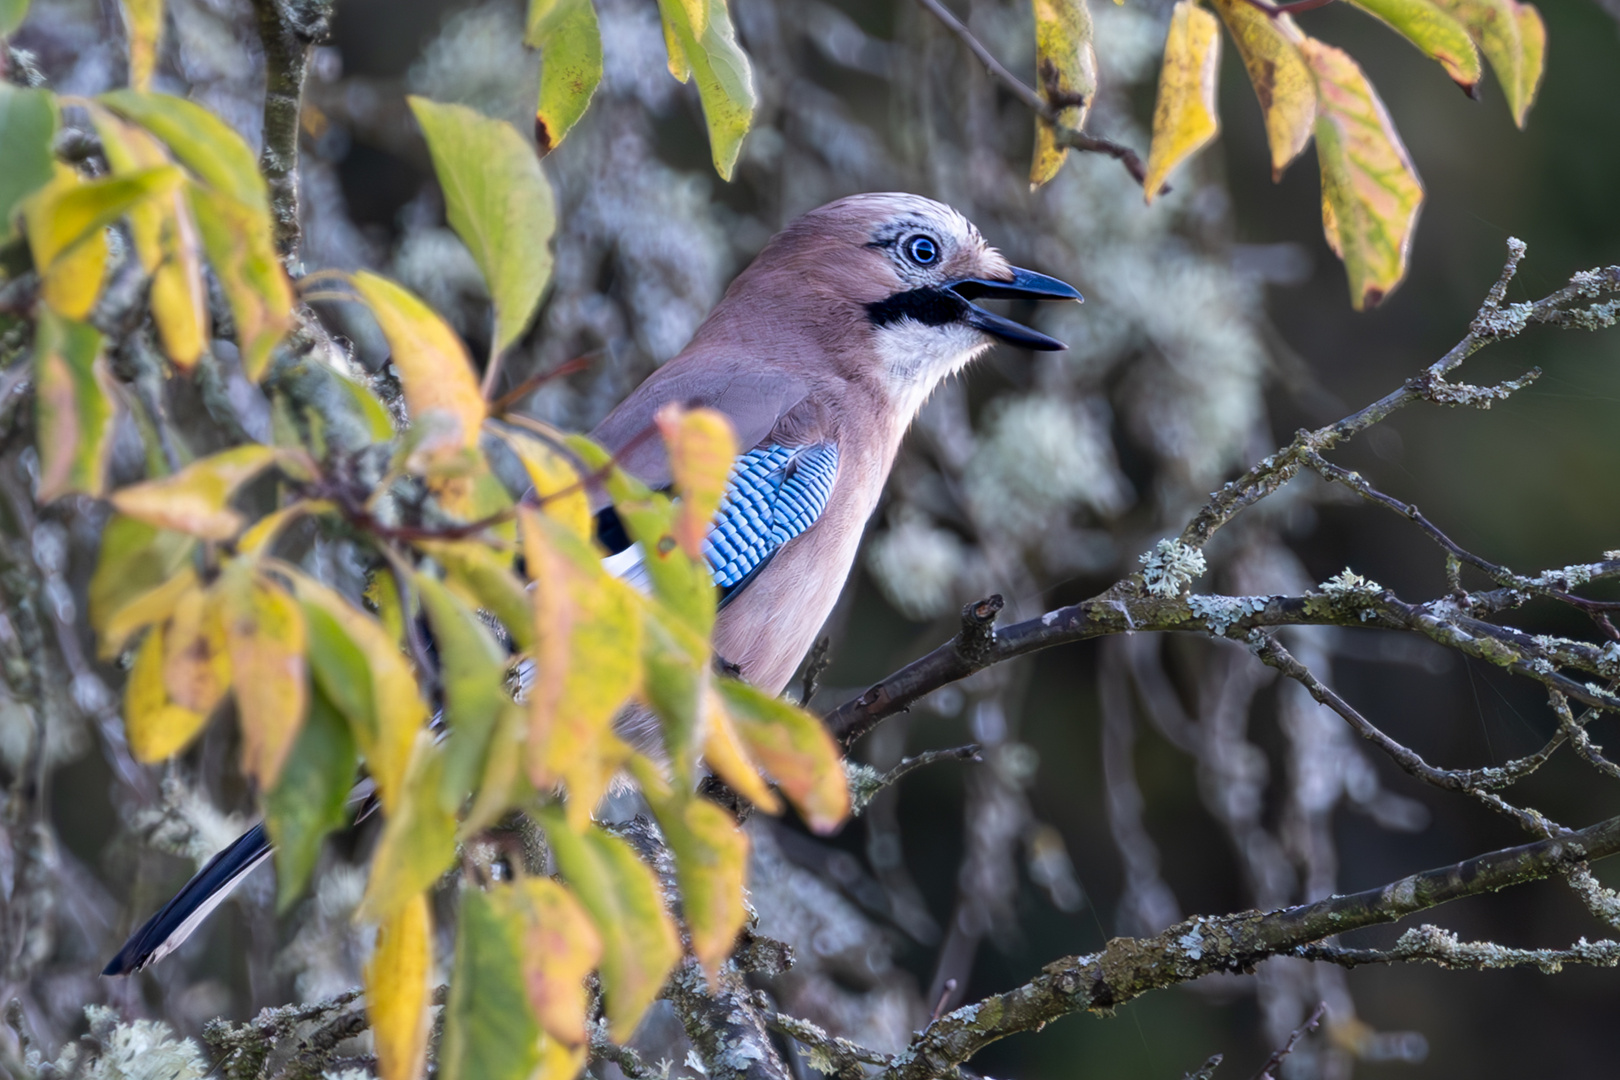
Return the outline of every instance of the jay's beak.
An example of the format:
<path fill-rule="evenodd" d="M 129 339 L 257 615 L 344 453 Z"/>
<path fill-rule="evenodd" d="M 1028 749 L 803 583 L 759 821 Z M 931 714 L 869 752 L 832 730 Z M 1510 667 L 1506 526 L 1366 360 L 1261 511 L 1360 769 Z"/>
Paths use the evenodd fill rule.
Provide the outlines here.
<path fill-rule="evenodd" d="M 1007 318 L 988 312 L 971 302 L 979 298 L 998 299 L 1068 300 L 1083 302 L 1081 294 L 1071 286 L 1055 278 L 1020 268 L 1012 268 L 1010 280 L 1003 281 L 975 278 L 966 278 L 951 282 L 946 287 L 967 303 L 962 322 L 1007 343 L 1038 351 L 1052 351 L 1066 349 L 1065 343 Z"/>

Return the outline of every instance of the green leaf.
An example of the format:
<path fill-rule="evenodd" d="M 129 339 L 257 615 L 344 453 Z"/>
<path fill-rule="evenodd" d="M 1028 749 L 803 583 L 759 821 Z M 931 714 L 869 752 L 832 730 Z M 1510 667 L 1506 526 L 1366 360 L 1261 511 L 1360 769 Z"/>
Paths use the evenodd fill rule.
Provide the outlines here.
<path fill-rule="evenodd" d="M 511 701 L 505 690 L 505 656 L 480 619 L 443 584 L 421 573 L 414 579 L 439 652 L 445 700 L 445 714 L 452 733 L 446 743 L 441 800 L 453 813 L 478 785 L 500 713 Z"/>
<path fill-rule="evenodd" d="M 1272 158 L 1272 175 L 1275 182 L 1310 141 L 1316 114 L 1315 82 L 1298 48 L 1304 37 L 1288 14 L 1269 15 L 1247 0 L 1211 0 L 1239 50 L 1262 111 Z"/>
<path fill-rule="evenodd" d="M 256 156 L 245 140 L 221 118 L 200 104 L 172 95 L 128 89 L 109 92 L 96 99 L 114 112 L 144 127 L 168 146 L 175 158 L 209 187 L 260 213 L 268 230 L 269 197 L 266 184 L 259 171 Z"/>
<path fill-rule="evenodd" d="M 29 0 L 0 0 L 0 37 L 6 37 L 13 33 L 25 18 L 29 7 Z"/>
<path fill-rule="evenodd" d="M 275 849 L 278 911 L 285 912 L 302 893 L 317 862 L 325 836 L 347 824 L 349 793 L 355 779 L 358 762 L 355 743 L 346 723 L 325 694 L 312 681 L 307 689 L 308 711 L 277 782 L 265 795 L 266 826 Z"/>
<path fill-rule="evenodd" d="M 1352 0 L 1353 4 L 1385 22 L 1445 69 L 1449 77 L 1467 92 L 1472 93 L 1481 76 L 1481 66 L 1478 53 L 1466 29 L 1455 19 L 1429 0 Z"/>
<path fill-rule="evenodd" d="M 413 748 L 427 716 L 411 666 L 383 625 L 328 587 L 300 573 L 293 576 L 296 593 L 303 605 L 308 628 L 310 665 L 319 686 L 347 720 L 376 784 L 385 809 L 392 813 L 399 807 Z"/>
<path fill-rule="evenodd" d="M 646 759 L 637 759 L 636 776 L 656 816 L 675 859 L 683 915 L 690 937 L 692 952 L 714 981 L 732 949 L 748 915 L 744 897 L 749 849 L 748 839 L 733 817 L 715 803 L 693 796 L 684 788 L 676 790 L 663 785 Z"/>
<path fill-rule="evenodd" d="M 213 188 L 192 184 L 187 189 L 189 206 L 196 222 L 199 238 L 231 307 L 244 373 L 255 382 L 264 376 L 273 350 L 292 326 L 292 290 L 274 246 L 268 211 Z"/>
<path fill-rule="evenodd" d="M 487 893 L 471 887 L 461 892 L 454 965 L 444 1016 L 444 1035 L 438 1059 L 440 1080 L 529 1080 L 539 1063 L 540 1028 L 528 1003 L 522 971 L 522 914 L 511 901 L 512 886 L 499 886 Z"/>
<path fill-rule="evenodd" d="M 678 934 L 665 909 L 656 877 L 626 842 L 593 826 L 577 834 L 554 807 L 540 814 L 559 868 L 599 930 L 604 948 L 600 971 L 611 1038 L 620 1044 L 628 1040 L 681 954 Z"/>
<path fill-rule="evenodd" d="M 1055 91 L 1066 100 L 1071 96 L 1082 97 L 1083 103 L 1059 105 L 1058 118 L 1066 126 L 1077 130 L 1083 127 L 1097 88 L 1097 60 L 1093 44 L 1093 23 L 1086 0 L 1034 0 L 1033 7 L 1036 38 L 1036 67 L 1039 88 L 1045 100 L 1052 105 Z M 1054 126 L 1042 118 L 1036 117 L 1036 147 L 1031 169 L 1031 188 L 1039 187 L 1055 177 L 1067 157 L 1068 147 L 1057 145 Z"/>
<path fill-rule="evenodd" d="M 226 505 L 237 489 L 274 463 L 280 453 L 275 448 L 245 444 L 196 461 L 171 476 L 122 488 L 112 493 L 108 498 L 121 513 L 161 528 L 171 529 L 204 539 L 225 540 L 235 536 L 242 526 L 241 516 Z"/>
<path fill-rule="evenodd" d="M 56 98 L 49 91 L 21 88 L 0 80 L 0 158 L 7 163 L 0 171 L 0 244 L 15 236 L 15 212 L 26 197 L 51 181 L 53 174 L 52 147 L 59 120 Z M 6 22 L 13 18 L 19 23 L 27 7 L 26 0 L 0 0 L 0 38 L 8 34 L 15 24 L 8 28 Z"/>
<path fill-rule="evenodd" d="M 475 541 L 418 541 L 416 546 L 436 560 L 445 570 L 447 587 L 466 603 L 489 611 L 498 619 L 521 651 L 531 651 L 534 646 L 534 621 L 527 591 L 512 570 L 512 556 Z"/>
<path fill-rule="evenodd" d="M 1541 81 L 1545 56 L 1545 28 L 1538 11 L 1531 5 L 1511 0 L 1435 0 L 1438 6 L 1458 21 L 1484 53 L 1501 83 L 1516 125 L 1523 129 Z"/>
<path fill-rule="evenodd" d="M 591 0 L 530 0 L 525 41 L 542 52 L 541 81 L 536 116 L 536 137 L 542 154 L 556 148 L 584 113 L 603 74 L 603 55 L 597 17 Z"/>
<path fill-rule="evenodd" d="M 455 862 L 456 805 L 447 807 L 443 798 L 445 754 L 430 732 L 419 731 L 402 790 L 394 799 L 371 862 L 367 886 L 357 917 L 368 922 L 386 922 L 412 897 L 425 891 Z"/>
<path fill-rule="evenodd" d="M 46 308 L 40 311 L 34 346 L 35 403 L 39 461 L 38 500 L 43 504 L 71 492 L 100 496 L 104 487 L 107 456 L 115 419 L 115 398 L 102 353 L 102 336 L 88 324 L 65 319 Z"/>
<path fill-rule="evenodd" d="M 837 746 L 817 718 L 781 698 L 734 679 L 717 679 L 715 684 L 740 737 L 752 757 L 773 778 L 810 827 L 818 833 L 831 833 L 848 817 L 850 804 L 845 775 Z"/>
<path fill-rule="evenodd" d="M 710 138 L 713 163 L 722 180 L 730 180 L 743 140 L 750 128 L 756 100 L 748 57 L 738 45 L 725 0 L 708 0 L 706 22 L 699 28 L 691 17 L 692 7 L 683 0 L 658 0 L 668 42 L 676 43 L 681 58 L 695 77 Z M 670 70 L 677 70 L 676 50 L 671 48 Z"/>
<path fill-rule="evenodd" d="M 188 561 L 195 546 L 195 540 L 180 533 L 164 530 L 137 519 L 115 514 L 109 520 L 103 532 L 98 563 L 88 587 L 88 615 L 91 627 L 99 633 L 104 632 L 110 620 L 127 605 L 168 580 Z"/>
<path fill-rule="evenodd" d="M 1220 50 L 1219 23 L 1215 16 L 1191 0 L 1181 0 L 1174 7 L 1166 41 L 1153 122 L 1153 133 L 1143 186 L 1145 199 L 1150 204 L 1160 191 L 1166 177 L 1180 163 L 1195 154 L 1218 134 L 1219 122 L 1216 107 L 1216 91 Z"/>
<path fill-rule="evenodd" d="M 448 221 L 470 250 L 488 286 L 495 312 L 491 356 L 504 352 L 522 333 L 533 315 L 553 267 L 549 244 L 556 225 L 555 200 L 535 153 L 511 125 L 459 105 L 436 103 L 421 97 L 407 98 L 425 136 L 445 199 Z"/>
<path fill-rule="evenodd" d="M 1359 310 L 1376 305 L 1403 279 L 1424 188 L 1381 100 L 1354 61 L 1342 51 L 1309 38 L 1301 49 L 1316 78 L 1319 106 L 1316 133 L 1322 180 L 1324 229 L 1329 243 L 1345 262 L 1354 309 Z"/>

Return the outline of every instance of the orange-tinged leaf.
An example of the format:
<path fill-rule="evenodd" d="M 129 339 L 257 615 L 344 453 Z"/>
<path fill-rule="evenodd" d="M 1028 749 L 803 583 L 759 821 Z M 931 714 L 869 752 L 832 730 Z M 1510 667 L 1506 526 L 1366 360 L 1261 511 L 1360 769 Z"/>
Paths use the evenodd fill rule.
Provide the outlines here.
<path fill-rule="evenodd" d="M 538 788 L 560 779 L 569 787 L 568 816 L 575 828 L 584 827 L 623 756 L 623 746 L 612 734 L 612 719 L 641 685 L 641 599 L 631 587 L 606 574 L 593 550 L 575 535 L 529 508 L 520 510 L 526 568 L 532 580 L 536 669 L 530 695 L 530 729 L 526 750 L 529 778 Z"/>
<path fill-rule="evenodd" d="M 430 732 L 423 730 L 418 734 L 401 796 L 395 800 L 372 858 L 367 887 L 356 917 L 364 921 L 386 923 L 408 898 L 425 892 L 455 861 L 456 812 L 460 803 L 447 804 L 442 795 L 445 755 Z"/>
<path fill-rule="evenodd" d="M 1449 77 L 1470 94 L 1481 77 L 1481 66 L 1478 52 L 1464 27 L 1431 0 L 1350 0 L 1353 4 L 1385 22 L 1444 68 Z"/>
<path fill-rule="evenodd" d="M 666 445 L 675 487 L 680 496 L 674 523 L 674 537 L 689 557 L 695 560 L 703 557 L 703 542 L 711 526 L 737 455 L 736 438 L 730 423 L 722 413 L 708 408 L 684 409 L 676 403 L 658 410 L 655 420 Z"/>
<path fill-rule="evenodd" d="M 267 371 L 272 351 L 292 326 L 292 289 L 274 247 L 267 210 L 210 187 L 190 183 L 185 190 L 201 243 L 228 300 L 232 312 L 244 373 L 255 382 Z"/>
<path fill-rule="evenodd" d="M 129 601 L 108 618 L 101 635 L 100 657 L 110 660 L 119 653 L 132 635 L 147 626 L 166 621 L 171 617 L 181 597 L 197 588 L 198 581 L 195 569 L 186 565 L 167 580 Z"/>
<path fill-rule="evenodd" d="M 389 344 L 413 423 L 431 412 L 441 412 L 455 424 L 461 445 L 476 448 L 486 408 L 466 350 L 457 334 L 419 298 L 393 282 L 362 270 L 351 275 L 352 285 L 369 306 Z"/>
<path fill-rule="evenodd" d="M 290 573 L 296 593 L 304 607 L 309 644 L 309 664 L 322 690 L 348 721 L 386 810 L 393 812 L 399 805 L 413 748 L 427 715 L 412 668 L 385 627 L 330 588 L 301 573 Z"/>
<path fill-rule="evenodd" d="M 664 906 L 663 896 L 652 870 L 638 859 L 633 849 L 624 841 L 594 826 L 576 833 L 553 807 L 540 814 L 559 868 L 600 932 L 603 948 L 600 971 L 611 1038 L 620 1044 L 628 1040 L 681 954 L 679 936 Z"/>
<path fill-rule="evenodd" d="M 1308 38 L 1301 48 L 1315 75 L 1320 105 L 1316 131 L 1322 179 L 1324 225 L 1328 241 L 1346 264 L 1353 308 L 1360 310 L 1375 305 L 1404 278 L 1411 241 L 1424 191 L 1410 159 L 1382 103 L 1355 62 L 1343 51 Z"/>
<path fill-rule="evenodd" d="M 150 632 L 138 651 L 125 689 L 124 716 L 126 735 L 132 755 L 139 761 L 149 763 L 164 760 L 187 746 L 206 725 L 206 716 L 175 704 L 168 698 L 164 677 L 164 627 L 158 626 Z"/>
<path fill-rule="evenodd" d="M 121 513 L 150 524 L 205 539 L 224 540 L 236 535 L 242 525 L 241 516 L 226 505 L 238 488 L 275 462 L 280 452 L 271 446 L 249 445 L 229 449 L 197 461 L 171 476 L 119 489 L 107 497 Z"/>
<path fill-rule="evenodd" d="M 1278 180 L 1288 165 L 1301 153 L 1311 138 L 1317 110 L 1315 82 L 1297 46 L 1304 38 L 1290 16 L 1283 14 L 1271 18 L 1248 0 L 1211 0 L 1234 40 L 1261 107 L 1270 147 L 1273 179 Z"/>
<path fill-rule="evenodd" d="M 831 736 L 814 716 L 780 698 L 734 679 L 717 679 L 717 689 L 747 751 L 775 781 L 812 829 L 822 834 L 833 831 L 849 816 L 850 800 L 840 754 Z"/>
<path fill-rule="evenodd" d="M 182 707 L 207 716 L 230 688 L 232 672 L 218 590 L 195 588 L 180 595 L 165 633 L 163 679 L 169 698 Z"/>
<path fill-rule="evenodd" d="M 303 722 L 307 703 L 306 630 L 301 607 L 279 584 L 254 572 L 249 562 L 238 560 L 226 568 L 215 587 L 219 597 L 242 734 L 242 767 L 244 775 L 256 780 L 262 789 L 274 787 Z"/>
<path fill-rule="evenodd" d="M 367 1013 L 371 1021 L 380 1080 L 418 1080 L 424 1073 L 430 1015 L 431 924 L 426 895 L 418 893 L 403 904 L 395 916 L 380 926 L 374 952 L 364 968 Z"/>
<path fill-rule="evenodd" d="M 1191 0 L 1181 0 L 1174 7 L 1166 43 L 1153 122 L 1153 134 L 1143 187 L 1146 202 L 1152 203 L 1170 172 L 1214 138 L 1219 128 L 1216 99 L 1220 44 L 1218 19 Z"/>
<path fill-rule="evenodd" d="M 1501 84 L 1515 122 L 1522 130 L 1540 82 L 1545 53 L 1545 30 L 1538 12 L 1532 5 L 1519 3 L 1515 0 L 1435 0 L 1437 5 L 1462 24 L 1489 61 Z"/>
<path fill-rule="evenodd" d="M 460 895 L 453 974 L 443 1015 L 443 1036 L 436 1054 L 439 1080 L 535 1080 L 544 1036 L 527 1003 L 523 975 L 523 905 L 516 886 L 501 884 L 488 889 L 466 888 Z"/>
<path fill-rule="evenodd" d="M 496 429 L 495 433 L 512 451 L 522 464 L 532 487 L 534 498 L 543 513 L 561 523 L 583 539 L 589 540 L 594 534 L 594 523 L 584 482 L 569 458 L 540 439 L 515 431 Z"/>
<path fill-rule="evenodd" d="M 129 86 L 136 90 L 147 90 L 155 66 L 163 28 L 164 8 L 163 0 L 120 0 L 129 46 Z"/>
<path fill-rule="evenodd" d="M 38 317 L 34 351 L 35 399 L 39 477 L 36 497 L 42 504 L 71 492 L 100 496 L 104 488 L 107 455 L 116 416 L 115 397 L 103 357 L 101 334 L 87 324 L 62 318 L 47 308 Z"/>
<path fill-rule="evenodd" d="M 1058 108 L 1058 119 L 1067 127 L 1078 130 L 1083 127 L 1097 88 L 1097 60 L 1093 44 L 1093 23 L 1086 0 L 1033 0 L 1036 41 L 1036 66 L 1038 87 L 1044 99 Z M 1068 154 L 1068 146 L 1058 144 L 1054 125 L 1037 116 L 1035 149 L 1030 178 L 1031 188 L 1039 187 L 1056 176 Z"/>
<path fill-rule="evenodd" d="M 712 687 L 706 687 L 703 696 L 706 718 L 703 752 L 704 759 L 719 777 L 762 811 L 773 814 L 779 813 L 783 806 L 761 774 L 750 755 L 723 701 Z"/>
<path fill-rule="evenodd" d="M 563 885 L 546 878 L 527 878 L 515 887 L 521 904 L 524 929 L 520 954 L 529 1005 L 546 1034 L 572 1047 L 586 1042 L 587 1000 L 585 978 L 597 965 L 603 953 L 602 939 L 583 906 Z"/>
<path fill-rule="evenodd" d="M 748 916 L 744 896 L 749 848 L 748 840 L 735 819 L 718 805 L 685 792 L 659 791 L 657 784 L 642 784 L 675 859 L 683 914 L 690 936 L 692 951 L 714 983 Z"/>

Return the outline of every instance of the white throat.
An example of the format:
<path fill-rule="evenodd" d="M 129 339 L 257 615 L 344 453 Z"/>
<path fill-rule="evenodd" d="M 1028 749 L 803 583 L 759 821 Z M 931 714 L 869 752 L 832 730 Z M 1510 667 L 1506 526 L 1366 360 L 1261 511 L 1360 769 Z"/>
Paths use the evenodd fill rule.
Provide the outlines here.
<path fill-rule="evenodd" d="M 959 323 L 931 326 L 908 317 L 876 328 L 876 346 L 882 380 L 903 431 L 916 416 L 931 393 L 941 383 L 991 346 L 992 340 L 982 332 Z"/>

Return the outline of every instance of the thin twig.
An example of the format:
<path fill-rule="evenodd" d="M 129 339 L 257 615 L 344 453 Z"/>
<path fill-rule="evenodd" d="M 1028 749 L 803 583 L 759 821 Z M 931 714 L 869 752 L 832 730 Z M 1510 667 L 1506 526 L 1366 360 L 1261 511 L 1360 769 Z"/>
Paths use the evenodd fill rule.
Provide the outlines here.
<path fill-rule="evenodd" d="M 1303 1036 L 1316 1028 L 1325 1012 L 1327 1006 L 1324 1000 L 1318 1004 L 1304 1023 L 1292 1032 L 1283 1046 L 1275 1050 L 1254 1076 L 1253 1080 L 1273 1080 L 1273 1072 L 1280 1067 L 1283 1060 L 1292 1053 L 1296 1045 Z"/>

